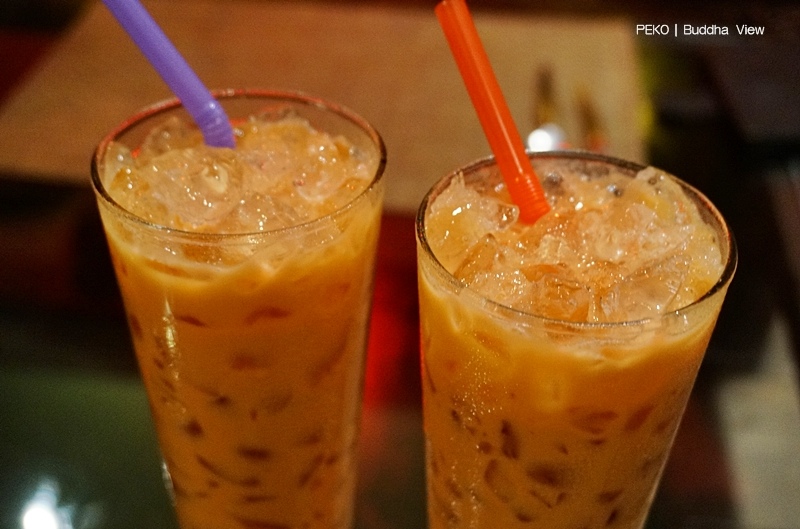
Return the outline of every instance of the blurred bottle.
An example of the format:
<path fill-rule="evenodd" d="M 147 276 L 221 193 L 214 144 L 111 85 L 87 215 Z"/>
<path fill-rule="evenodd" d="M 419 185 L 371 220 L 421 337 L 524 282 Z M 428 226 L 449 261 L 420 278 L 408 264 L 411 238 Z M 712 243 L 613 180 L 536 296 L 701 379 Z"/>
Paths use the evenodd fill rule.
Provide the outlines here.
<path fill-rule="evenodd" d="M 607 135 L 601 122 L 597 108 L 592 97 L 587 89 L 583 88 L 577 92 L 577 100 L 578 120 L 580 129 L 581 143 L 582 148 L 594 152 L 601 153 L 605 153 L 607 146 Z"/>
<path fill-rule="evenodd" d="M 563 118 L 560 114 L 556 103 L 552 69 L 547 65 L 540 68 L 536 75 L 534 90 L 533 121 L 533 131 L 528 135 L 526 143 L 528 150 L 538 152 L 564 149 L 569 147 L 564 130 L 560 124 Z"/>

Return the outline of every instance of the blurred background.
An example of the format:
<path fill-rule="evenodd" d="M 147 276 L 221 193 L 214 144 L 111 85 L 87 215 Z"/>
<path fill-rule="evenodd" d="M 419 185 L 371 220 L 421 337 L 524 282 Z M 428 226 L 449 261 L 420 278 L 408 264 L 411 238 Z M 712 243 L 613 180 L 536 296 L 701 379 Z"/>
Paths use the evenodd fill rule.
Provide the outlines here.
<path fill-rule="evenodd" d="M 740 262 L 648 527 L 800 529 L 800 399 L 797 364 L 800 360 L 800 5 L 793 1 L 474 0 L 470 3 L 523 135 L 548 122 L 560 125 L 569 147 L 590 148 L 658 166 L 701 188 L 728 218 L 739 246 Z M 110 24 L 90 0 L 2 0 L 0 7 L 0 527 L 23 527 L 20 514 L 31 497 L 47 498 L 72 525 L 31 525 L 22 529 L 74 527 L 173 527 L 158 473 L 158 458 L 121 308 L 88 183 L 88 150 L 79 150 L 77 163 L 64 163 L 66 178 L 60 178 L 49 147 L 23 157 L 14 131 L 31 122 L 30 138 L 38 137 L 42 113 L 54 115 L 59 145 L 84 132 L 94 144 L 108 128 L 92 115 L 58 131 L 60 107 L 75 106 L 81 79 L 95 84 L 86 97 L 105 99 L 120 114 L 106 117 L 110 125 L 149 101 L 98 84 L 75 57 L 91 62 L 81 37 Z M 419 71 L 420 93 L 451 92 L 458 105 L 409 97 L 395 76 L 367 84 L 328 87 L 324 64 L 299 73 L 275 58 L 274 72 L 281 83 L 311 86 L 366 112 L 386 137 L 393 183 L 382 235 L 367 387 L 366 459 L 359 526 L 402 529 L 424 525 L 420 454 L 400 466 L 391 450 L 397 442 L 422 443 L 417 417 L 415 325 L 413 207 L 433 180 L 459 163 L 487 152 L 446 53 L 428 70 L 419 61 L 435 62 L 424 36 L 435 31 L 431 0 L 357 1 L 182 0 L 180 9 L 200 21 L 210 2 L 255 11 L 260 1 L 286 13 L 298 5 L 299 15 L 285 19 L 286 32 L 313 41 L 314 17 L 328 12 L 331 25 L 352 15 L 381 22 L 394 47 L 380 50 L 390 69 L 395 48 L 407 46 L 408 66 Z M 434 116 L 432 153 L 412 154 L 428 127 L 406 122 L 386 101 L 411 104 L 420 114 Z M 203 57 L 201 45 L 179 34 L 194 65 Z M 231 72 L 213 61 L 200 67 L 210 77 L 231 78 Z M 727 26 L 730 35 L 683 34 L 684 25 L 710 33 Z M 586 53 L 612 74 L 594 78 Z M 737 26 L 764 27 L 764 35 L 738 36 Z M 644 25 L 663 25 L 682 35 L 655 35 Z M 61 83 L 59 66 L 74 67 L 77 78 Z M 548 34 L 573 36 L 573 42 L 540 43 Z M 159 0 L 158 13 L 174 13 L 168 0 Z M 146 97 L 166 94 L 154 80 Z M 571 51 L 585 37 L 591 50 Z M 412 28 L 414 38 L 406 41 L 400 32 Z M 333 59 L 341 51 L 324 42 Z M 366 97 L 373 87 L 381 97 Z"/>

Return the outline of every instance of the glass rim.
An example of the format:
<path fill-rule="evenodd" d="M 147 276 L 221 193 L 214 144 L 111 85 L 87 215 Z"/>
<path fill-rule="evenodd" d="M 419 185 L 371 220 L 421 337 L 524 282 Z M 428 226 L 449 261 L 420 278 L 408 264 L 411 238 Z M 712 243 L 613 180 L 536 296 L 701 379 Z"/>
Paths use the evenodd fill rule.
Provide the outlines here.
<path fill-rule="evenodd" d="M 490 155 L 476 160 L 449 173 L 435 183 L 426 193 L 418 209 L 415 221 L 416 238 L 420 245 L 424 256 L 432 262 L 436 273 L 455 291 L 466 291 L 493 309 L 521 318 L 546 324 L 554 324 L 574 329 L 589 329 L 600 330 L 612 328 L 650 326 L 671 317 L 679 316 L 702 304 L 725 289 L 732 279 L 736 269 L 738 260 L 738 250 L 734 236 L 723 216 L 712 202 L 696 188 L 668 172 L 658 169 L 663 173 L 676 181 L 683 189 L 691 194 L 690 198 L 700 207 L 705 207 L 725 233 L 719 234 L 724 236 L 727 243 L 728 253 L 724 268 L 715 284 L 707 291 L 692 302 L 680 308 L 651 317 L 634 320 L 603 322 L 590 321 L 586 322 L 557 319 L 515 308 L 491 299 L 470 287 L 464 282 L 458 279 L 444 267 L 431 248 L 425 233 L 425 215 L 432 198 L 446 188 L 454 178 L 461 174 L 470 173 L 496 165 L 494 156 Z M 615 157 L 586 151 L 572 150 L 553 150 L 555 151 L 527 152 L 529 159 L 567 159 L 606 163 L 625 169 L 638 172 L 649 166 Z"/>
<path fill-rule="evenodd" d="M 378 155 L 378 162 L 369 185 L 345 204 L 330 213 L 292 225 L 260 231 L 247 231 L 228 233 L 202 232 L 175 228 L 152 222 L 132 212 L 121 205 L 108 193 L 99 170 L 99 165 L 109 145 L 121 135 L 138 125 L 145 120 L 183 107 L 182 102 L 176 97 L 167 98 L 153 103 L 138 110 L 111 130 L 99 143 L 92 154 L 91 163 L 91 182 L 96 195 L 117 214 L 129 221 L 155 231 L 174 237 L 208 241 L 231 240 L 242 238 L 269 237 L 301 230 L 307 230 L 337 218 L 364 200 L 376 189 L 383 179 L 387 161 L 387 153 L 385 144 L 381 135 L 367 120 L 348 107 L 301 91 L 244 88 L 212 89 L 211 94 L 224 106 L 225 101 L 235 100 L 258 99 L 282 101 L 332 113 L 361 129 L 375 145 Z"/>

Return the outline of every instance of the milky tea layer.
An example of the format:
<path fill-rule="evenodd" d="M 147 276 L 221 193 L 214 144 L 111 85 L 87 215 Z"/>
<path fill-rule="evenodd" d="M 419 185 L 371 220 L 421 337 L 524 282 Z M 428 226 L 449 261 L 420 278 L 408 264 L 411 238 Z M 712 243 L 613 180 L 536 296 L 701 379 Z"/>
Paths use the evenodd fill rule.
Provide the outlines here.
<path fill-rule="evenodd" d="M 374 260 L 381 208 L 381 188 L 377 184 L 364 193 L 379 165 L 379 152 L 361 152 L 344 139 L 317 132 L 301 119 L 291 117 L 273 124 L 256 117 L 237 126 L 237 150 L 206 148 L 196 130 L 172 120 L 154 131 L 137 151 L 116 146 L 105 161 L 105 175 L 109 191 L 118 203 L 152 223 L 201 233 L 189 236 L 133 222 L 101 200 L 101 211 L 142 374 L 183 529 L 350 529 L 355 485 L 356 443 Z M 349 204 L 345 210 L 310 225 L 261 235 L 268 230 L 317 218 Z M 201 235 L 218 231 L 248 234 L 227 239 Z"/>
<path fill-rule="evenodd" d="M 424 229 L 434 256 L 460 281 L 453 282 L 420 247 L 419 265 L 424 418 L 427 446 L 429 517 L 431 529 L 459 528 L 560 529 L 641 528 L 712 330 L 723 295 L 683 314 L 627 325 L 606 324 L 656 316 L 689 304 L 704 294 L 718 281 L 724 260 L 718 233 L 704 222 L 695 205 L 672 179 L 651 168 L 634 175 L 617 174 L 605 164 L 589 164 L 589 174 L 582 172 L 584 161 L 541 159 L 535 163 L 554 208 L 533 226 L 520 226 L 499 177 L 476 182 L 470 177 L 458 177 L 428 205 Z M 482 301 L 485 297 L 517 310 Z"/>

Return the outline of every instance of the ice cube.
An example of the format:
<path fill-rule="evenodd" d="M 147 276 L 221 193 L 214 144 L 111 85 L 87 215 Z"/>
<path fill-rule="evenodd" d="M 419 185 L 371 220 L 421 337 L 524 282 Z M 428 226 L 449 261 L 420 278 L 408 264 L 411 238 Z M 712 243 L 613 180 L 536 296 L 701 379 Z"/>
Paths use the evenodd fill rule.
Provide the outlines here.
<path fill-rule="evenodd" d="M 350 202 L 369 186 L 369 181 L 358 177 L 348 178 L 338 184 L 328 198 L 329 204 L 325 210 L 334 211 L 344 206 Z"/>
<path fill-rule="evenodd" d="M 631 321 L 658 316 L 669 310 L 689 271 L 689 263 L 684 256 L 673 255 L 657 263 L 641 268 L 612 287 L 601 297 L 600 304 L 605 321 Z"/>
<path fill-rule="evenodd" d="M 556 231 L 548 231 L 539 236 L 536 240 L 536 244 L 532 244 L 525 240 L 521 241 L 526 245 L 528 259 L 532 263 L 563 263 L 572 265 L 575 268 L 580 261 L 581 257 L 571 243 L 564 236 L 562 232 Z"/>
<path fill-rule="evenodd" d="M 321 203 L 325 201 L 339 189 L 343 179 L 347 177 L 349 173 L 348 163 L 350 158 L 349 146 L 340 139 L 314 134 L 309 136 L 309 144 L 306 150 L 307 155 L 303 158 L 299 174 L 294 180 L 297 193 L 311 203 Z"/>
<path fill-rule="evenodd" d="M 453 274 L 463 281 L 476 291 L 487 298 L 499 303 L 522 310 L 528 310 L 532 285 L 520 269 L 521 256 L 511 248 L 500 243 L 494 235 L 489 233 L 469 249 L 463 261 Z"/>
<path fill-rule="evenodd" d="M 495 270 L 495 266 L 505 253 L 506 249 L 500 246 L 495 236 L 489 233 L 469 249 L 461 264 L 452 275 L 468 284 L 475 282 L 478 278 L 484 275 L 493 273 Z"/>
<path fill-rule="evenodd" d="M 133 158 L 131 151 L 127 146 L 117 142 L 111 142 L 107 149 L 103 160 L 102 173 L 100 176 L 107 188 L 128 188 Z"/>
<path fill-rule="evenodd" d="M 267 194 L 277 192 L 287 182 L 291 182 L 298 169 L 293 165 L 291 155 L 284 147 L 277 145 L 273 148 L 265 148 L 254 150 L 240 151 L 240 158 L 245 172 L 248 189 L 257 194 Z"/>
<path fill-rule="evenodd" d="M 295 116 L 267 127 L 255 121 L 250 121 L 242 129 L 239 147 L 244 153 L 251 188 L 262 194 L 291 196 L 293 201 L 297 197 L 296 207 L 306 209 L 309 218 L 322 216 L 346 204 L 368 185 L 374 169 L 358 158 L 365 158 L 367 153 L 360 153 L 343 137 L 327 135 L 313 129 L 307 121 Z"/>
<path fill-rule="evenodd" d="M 557 265 L 539 265 L 529 266 L 524 269 L 525 276 L 531 283 L 529 302 L 530 306 L 527 310 L 550 318 L 569 321 L 588 321 L 593 301 L 591 291 L 589 287 L 574 279 L 572 271 L 564 264 Z"/>
<path fill-rule="evenodd" d="M 640 204 L 632 203 L 623 207 L 619 207 L 602 211 L 588 211 L 580 216 L 577 229 L 584 234 L 583 238 L 587 243 L 587 250 L 594 259 L 616 263 L 633 257 L 649 242 L 655 242 L 650 238 L 656 235 L 658 230 L 654 228 L 656 213 Z"/>
<path fill-rule="evenodd" d="M 240 202 L 234 214 L 230 215 L 228 223 L 222 227 L 229 232 L 264 232 L 302 223 L 309 220 L 308 212 L 293 201 L 291 196 L 278 193 L 271 194 L 251 193 L 244 197 Z"/>
<path fill-rule="evenodd" d="M 441 193 L 429 210 L 429 218 L 426 222 L 429 241 L 435 241 L 434 251 L 436 256 L 445 267 L 452 272 L 463 261 L 465 250 L 471 247 L 487 234 L 504 230 L 513 224 L 518 216 L 518 208 L 494 196 L 484 196 L 465 184 L 462 178 L 458 177 L 453 180 L 448 188 Z"/>
<path fill-rule="evenodd" d="M 169 224 L 176 228 L 199 230 L 210 227 L 219 222 L 236 208 L 241 198 L 241 187 L 243 170 L 231 151 L 227 149 L 217 149 L 200 147 L 168 152 L 152 160 L 141 172 L 151 186 L 153 194 L 167 204 L 174 220 Z"/>
<path fill-rule="evenodd" d="M 134 161 L 133 155 L 127 147 L 118 143 L 112 143 L 108 148 L 104 162 L 104 174 L 105 186 L 109 193 L 121 207 L 146 219 L 151 222 L 164 225 L 169 215 L 169 210 L 161 199 L 152 195 L 149 175 L 133 169 Z"/>
<path fill-rule="evenodd" d="M 202 134 L 199 130 L 193 123 L 179 119 L 178 117 L 171 117 L 151 130 L 143 142 L 138 155 L 139 159 L 144 160 L 148 160 L 171 150 L 184 148 L 203 144 Z"/>
<path fill-rule="evenodd" d="M 651 166 L 637 173 L 635 178 L 630 181 L 626 193 L 630 196 L 636 195 L 636 199 L 645 204 L 655 212 L 660 219 L 670 222 L 677 222 L 684 225 L 687 221 L 686 210 L 687 199 L 681 187 L 676 181 L 660 171 Z"/>

